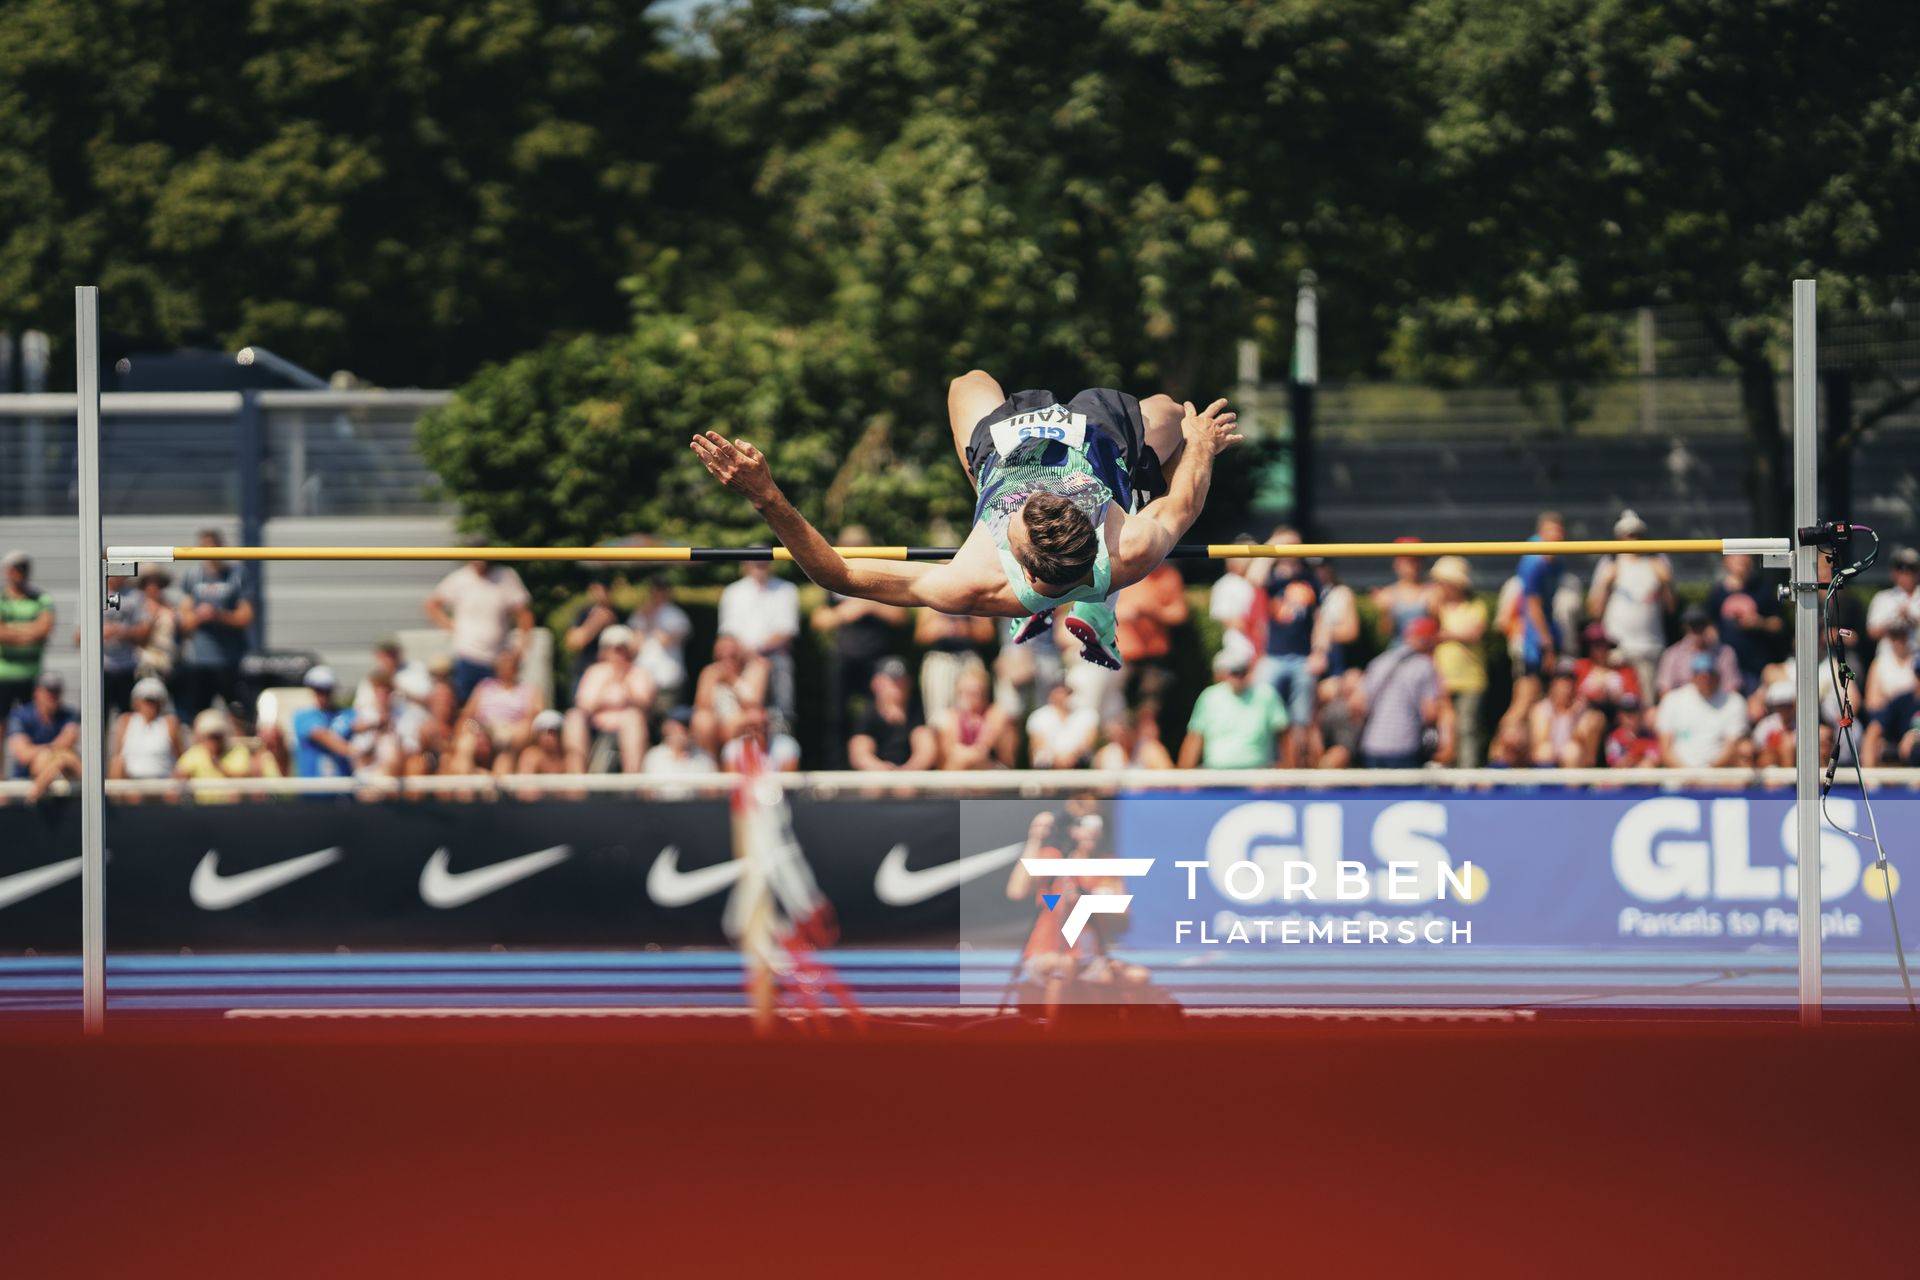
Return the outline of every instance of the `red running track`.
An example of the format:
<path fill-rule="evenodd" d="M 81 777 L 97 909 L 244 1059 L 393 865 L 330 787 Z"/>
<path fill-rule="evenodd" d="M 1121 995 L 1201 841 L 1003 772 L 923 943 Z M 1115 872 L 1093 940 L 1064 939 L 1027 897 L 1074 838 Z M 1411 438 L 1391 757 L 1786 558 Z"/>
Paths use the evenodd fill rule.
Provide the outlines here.
<path fill-rule="evenodd" d="M 61 1031 L 9 1028 L 0 1044 L 0 1096 L 7 1098 L 0 1225 L 6 1275 L 866 1275 L 1285 1275 L 1318 1261 L 1361 1276 L 1413 1264 L 1420 1274 L 1838 1274 L 1864 1263 L 1876 1274 L 1916 1274 L 1910 1208 L 1920 1184 L 1920 1037 L 1904 1026 L 1832 1027 L 1823 1032 L 1727 1022 L 1422 1026 L 1196 1022 L 1161 1029 L 1095 1024 L 1068 1031 L 1016 1026 L 749 1039 L 733 1026 L 568 1022 L 128 1026 L 93 1044 Z"/>

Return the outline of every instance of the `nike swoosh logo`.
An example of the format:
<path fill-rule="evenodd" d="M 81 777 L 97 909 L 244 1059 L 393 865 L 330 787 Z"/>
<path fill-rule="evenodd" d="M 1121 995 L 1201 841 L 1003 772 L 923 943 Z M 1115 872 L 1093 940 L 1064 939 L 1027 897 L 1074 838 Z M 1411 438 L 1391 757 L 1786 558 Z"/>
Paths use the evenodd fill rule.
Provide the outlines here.
<path fill-rule="evenodd" d="M 911 870 L 906 866 L 908 851 L 906 844 L 896 844 L 883 859 L 875 877 L 875 894 L 884 904 L 897 907 L 912 906 L 959 887 L 968 881 L 996 868 L 1012 864 L 1024 847 L 1024 843 L 1016 843 L 959 858 L 954 861 L 918 870 Z"/>
<path fill-rule="evenodd" d="M 454 872 L 449 869 L 449 850 L 444 847 L 437 849 L 423 869 L 419 887 L 421 896 L 427 905 L 439 909 L 460 907 L 559 864 L 571 856 L 571 846 L 563 844 L 465 872 Z"/>
<path fill-rule="evenodd" d="M 77 857 L 68 860 L 35 868 L 0 878 L 0 910 L 80 876 L 81 871 L 81 859 Z"/>
<path fill-rule="evenodd" d="M 649 870 L 646 885 L 648 895 L 658 906 L 669 908 L 687 905 L 727 890 L 738 880 L 745 865 L 744 860 L 734 859 L 684 872 L 678 868 L 678 847 L 668 846 L 660 851 Z"/>
<path fill-rule="evenodd" d="M 223 911 L 245 903 L 331 865 L 340 860 L 342 849 L 336 846 L 225 877 L 218 872 L 218 852 L 210 849 L 196 866 L 189 885 L 190 898 L 196 906 L 208 911 Z"/>

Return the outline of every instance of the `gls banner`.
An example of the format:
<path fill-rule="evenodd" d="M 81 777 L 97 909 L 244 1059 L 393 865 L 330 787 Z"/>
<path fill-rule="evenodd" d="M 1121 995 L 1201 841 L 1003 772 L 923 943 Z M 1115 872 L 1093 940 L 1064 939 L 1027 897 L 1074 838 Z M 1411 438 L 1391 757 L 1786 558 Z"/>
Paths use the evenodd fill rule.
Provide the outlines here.
<path fill-rule="evenodd" d="M 1115 802 L 1116 855 L 1156 860 L 1148 878 L 1130 881 L 1132 922 L 1124 941 L 1131 946 L 1194 946 L 1199 921 L 1220 938 L 1234 921 L 1337 925 L 1346 920 L 1469 923 L 1471 945 L 1642 948 L 1795 945 L 1798 877 L 1794 802 L 1776 793 L 1660 792 L 1459 794 L 1398 790 L 1258 796 L 1246 793 L 1131 797 Z M 1823 929 L 1827 945 L 1840 950 L 1884 950 L 1892 944 L 1883 888 L 1869 844 L 1824 825 L 1821 836 Z M 1897 875 L 1903 861 L 1920 863 L 1920 796 L 1882 795 L 1874 807 Z M 1827 804 L 1833 819 L 1857 830 L 1865 823 L 1856 798 L 1835 797 Z M 1287 877 L 1316 883 L 1315 899 L 1283 896 Z"/>

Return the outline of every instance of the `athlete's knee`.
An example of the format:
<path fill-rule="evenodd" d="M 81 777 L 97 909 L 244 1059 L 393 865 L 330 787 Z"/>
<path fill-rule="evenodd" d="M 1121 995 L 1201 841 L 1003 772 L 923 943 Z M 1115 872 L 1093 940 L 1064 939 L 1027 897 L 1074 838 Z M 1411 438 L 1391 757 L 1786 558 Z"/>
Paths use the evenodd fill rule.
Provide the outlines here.
<path fill-rule="evenodd" d="M 974 389 L 991 390 L 998 390 L 999 385 L 996 379 L 986 371 L 976 368 L 968 371 L 952 379 L 949 385 L 949 394 L 950 398 Z"/>

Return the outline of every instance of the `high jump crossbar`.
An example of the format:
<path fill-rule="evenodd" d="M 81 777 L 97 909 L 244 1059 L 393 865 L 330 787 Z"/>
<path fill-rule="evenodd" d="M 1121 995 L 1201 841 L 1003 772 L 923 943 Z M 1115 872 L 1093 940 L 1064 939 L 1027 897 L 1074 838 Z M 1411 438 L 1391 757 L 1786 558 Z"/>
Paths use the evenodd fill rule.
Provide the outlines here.
<path fill-rule="evenodd" d="M 786 547 L 719 547 L 303 546 L 263 547 L 127 545 L 107 548 L 106 558 L 113 567 L 181 561 L 539 561 L 661 564 L 793 560 Z M 1296 558 L 1383 558 L 1409 555 L 1522 556 L 1531 554 L 1582 555 L 1637 553 L 1753 555 L 1786 557 L 1792 549 L 1789 538 L 1741 538 L 1527 541 L 1469 541 L 1301 544 L 1179 544 L 1170 551 L 1169 559 Z M 909 546 L 834 547 L 843 558 L 891 561 L 935 561 L 952 559 L 957 548 Z"/>

